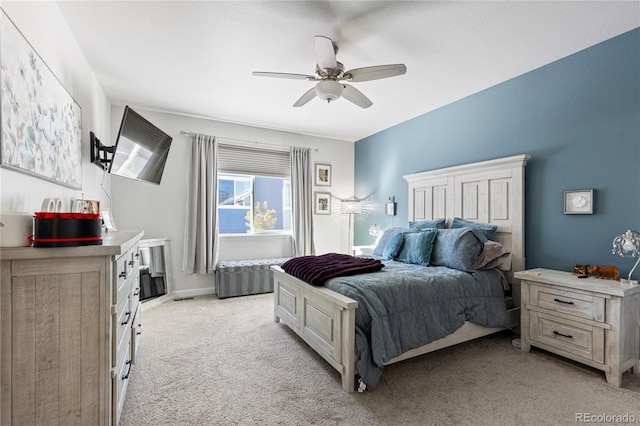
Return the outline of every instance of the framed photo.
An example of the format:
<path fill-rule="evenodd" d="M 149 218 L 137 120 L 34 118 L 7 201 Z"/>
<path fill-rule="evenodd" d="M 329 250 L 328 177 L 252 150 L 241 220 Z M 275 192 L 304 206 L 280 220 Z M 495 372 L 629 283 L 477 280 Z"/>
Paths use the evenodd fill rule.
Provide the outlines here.
<path fill-rule="evenodd" d="M 331 165 L 315 164 L 315 186 L 331 186 Z"/>
<path fill-rule="evenodd" d="M 5 13 L 0 13 L 0 25 L 3 30 L 0 46 L 2 53 L 0 64 L 2 84 L 1 105 L 3 116 L 1 127 L 0 150 L 0 165 L 74 189 L 80 189 L 82 185 L 81 150 L 81 108 Z"/>
<path fill-rule="evenodd" d="M 331 215 L 331 194 L 323 192 L 315 192 L 314 197 L 314 214 L 319 215 Z"/>
<path fill-rule="evenodd" d="M 594 210 L 594 189 L 584 189 L 582 190 L 568 190 L 564 191 L 564 214 L 593 214 Z"/>
<path fill-rule="evenodd" d="M 108 231 L 113 231 L 117 230 L 111 211 L 107 210 L 102 210 L 100 214 L 101 214 L 103 225 L 108 233 Z"/>

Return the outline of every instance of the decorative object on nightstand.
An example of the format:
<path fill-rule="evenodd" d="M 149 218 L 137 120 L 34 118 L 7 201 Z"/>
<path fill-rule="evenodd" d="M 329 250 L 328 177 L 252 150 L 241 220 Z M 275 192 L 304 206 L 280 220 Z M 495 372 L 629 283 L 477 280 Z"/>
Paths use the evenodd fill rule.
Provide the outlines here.
<path fill-rule="evenodd" d="M 585 189 L 583 190 L 568 190 L 564 191 L 564 214 L 593 214 L 594 210 L 593 208 L 594 204 L 594 189 Z"/>
<path fill-rule="evenodd" d="M 375 223 L 369 228 L 369 235 L 376 237 L 376 240 L 374 244 L 376 244 L 383 233 L 383 231 L 380 226 Z"/>
<path fill-rule="evenodd" d="M 627 279 L 621 279 L 620 282 L 627 284 L 638 284 L 638 281 L 631 279 L 632 274 L 640 262 L 640 233 L 628 229 L 624 234 L 619 235 L 614 238 L 612 245 L 612 253 L 627 258 L 639 258 L 631 270 Z"/>
<path fill-rule="evenodd" d="M 619 277 L 619 272 L 618 268 L 614 266 L 600 265 L 594 265 L 594 267 L 589 270 L 590 274 L 597 274 L 595 278 L 604 279 L 612 279 L 617 281 Z"/>
<path fill-rule="evenodd" d="M 585 278 L 591 274 L 591 269 L 589 265 L 585 264 L 574 264 L 573 269 L 573 275 L 579 276 L 577 277 L 579 278 Z"/>

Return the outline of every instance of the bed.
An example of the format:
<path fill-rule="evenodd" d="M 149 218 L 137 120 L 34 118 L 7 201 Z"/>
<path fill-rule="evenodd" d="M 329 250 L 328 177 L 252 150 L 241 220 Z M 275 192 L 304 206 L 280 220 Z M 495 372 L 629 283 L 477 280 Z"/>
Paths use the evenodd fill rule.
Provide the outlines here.
<path fill-rule="evenodd" d="M 500 297 L 506 309 L 506 319 L 497 326 L 478 325 L 483 321 L 455 320 L 451 330 L 444 330 L 430 343 L 413 347 L 396 355 L 394 351 L 386 351 L 396 356 L 384 360 L 384 365 L 390 364 L 517 326 L 519 322 L 519 286 L 512 274 L 524 269 L 524 168 L 529 158 L 527 154 L 429 171 L 403 176 L 408 184 L 408 222 L 417 222 L 445 218 L 448 227 L 457 218 L 471 222 L 493 225 L 498 228 L 493 239 L 511 253 L 509 261 L 500 276 L 504 277 L 512 290 L 509 298 Z M 362 334 L 356 326 L 356 317 L 363 317 L 363 299 L 349 297 L 341 293 L 352 294 L 339 287 L 350 285 L 349 280 L 371 279 L 374 274 L 410 274 L 409 270 L 393 261 L 384 261 L 385 267 L 379 272 L 329 280 L 325 286 L 313 286 L 287 273 L 279 266 L 273 266 L 274 278 L 274 319 L 289 327 L 341 374 L 343 389 L 348 392 L 356 391 L 356 374 L 368 373 L 357 369 L 356 365 L 364 369 L 356 350 L 356 335 Z M 436 270 L 446 276 L 448 267 L 421 267 Z M 491 290 L 490 297 L 496 298 L 495 290 Z M 493 270 L 486 273 L 497 273 Z"/>

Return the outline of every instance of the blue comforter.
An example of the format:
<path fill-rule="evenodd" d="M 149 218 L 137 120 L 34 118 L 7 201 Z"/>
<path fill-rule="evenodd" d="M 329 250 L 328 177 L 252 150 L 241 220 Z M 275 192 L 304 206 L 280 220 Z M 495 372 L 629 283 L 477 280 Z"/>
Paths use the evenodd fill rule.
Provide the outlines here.
<path fill-rule="evenodd" d="M 374 387 L 381 375 L 384 363 L 411 349 L 427 344 L 455 332 L 466 321 L 489 327 L 508 327 L 501 273 L 496 270 L 481 271 L 469 273 L 440 266 L 427 267 L 392 261 L 384 261 L 385 267 L 379 272 L 335 278 L 326 281 L 325 287 L 356 300 L 359 304 L 356 313 L 356 338 L 357 372 L 368 387 Z"/>

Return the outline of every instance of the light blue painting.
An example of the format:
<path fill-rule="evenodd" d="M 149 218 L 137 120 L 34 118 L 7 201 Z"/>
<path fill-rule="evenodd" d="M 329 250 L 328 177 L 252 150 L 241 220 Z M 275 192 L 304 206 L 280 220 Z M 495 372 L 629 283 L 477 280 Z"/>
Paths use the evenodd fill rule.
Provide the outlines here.
<path fill-rule="evenodd" d="M 2 35 L 0 49 L 2 53 L 0 74 L 2 87 L 1 141 L 0 160 L 2 166 L 37 176 L 71 188 L 81 189 L 81 109 L 40 57 L 7 16 L 3 12 L 0 18 Z"/>

